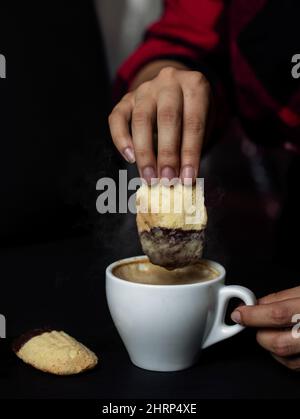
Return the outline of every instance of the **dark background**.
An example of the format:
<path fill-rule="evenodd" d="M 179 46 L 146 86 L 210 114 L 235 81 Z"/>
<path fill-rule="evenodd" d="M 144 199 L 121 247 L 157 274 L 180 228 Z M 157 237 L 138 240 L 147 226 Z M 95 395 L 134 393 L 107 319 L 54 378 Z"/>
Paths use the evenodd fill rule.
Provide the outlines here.
<path fill-rule="evenodd" d="M 91 398 L 179 397 L 212 398 L 299 397 L 298 375 L 277 364 L 255 342 L 255 332 L 249 330 L 204 352 L 200 362 L 196 367 L 180 373 L 162 374 L 143 371 L 131 365 L 110 318 L 105 301 L 104 286 L 104 271 L 107 264 L 122 257 L 139 254 L 140 250 L 133 215 L 98 215 L 95 208 L 97 179 L 103 176 L 116 176 L 123 164 L 112 146 L 107 127 L 107 117 L 110 107 L 110 87 L 104 50 L 92 2 L 87 1 L 17 2 L 2 1 L 0 7 L 0 52 L 7 58 L 7 79 L 0 79 L 0 188 L 1 194 L 0 217 L 0 312 L 7 317 L 7 339 L 0 339 L 0 397 L 17 398 Z M 299 159 L 282 150 L 264 150 L 251 143 L 234 119 L 225 138 L 206 155 L 201 166 L 201 175 L 205 177 L 206 198 L 209 214 L 206 255 L 224 264 L 228 272 L 227 282 L 245 285 L 261 296 L 273 291 L 297 285 L 299 281 L 298 251 L 299 225 L 299 201 L 298 197 Z M 52 326 L 66 331 L 94 349 L 100 357 L 100 367 L 86 375 L 65 378 L 49 376 L 22 364 L 9 349 L 12 339 L 26 330 L 43 326 Z"/>
<path fill-rule="evenodd" d="M 100 33 L 91 1 L 78 1 L 28 2 L 4 2 L 0 5 L 0 47 L 7 60 L 7 79 L 0 79 L 1 144 L 0 165 L 1 183 L 0 240 L 6 245 L 8 241 L 29 241 L 35 239 L 44 240 L 50 235 L 67 235 L 76 223 L 76 216 L 81 214 L 90 197 L 88 187 L 102 174 L 110 167 L 111 149 L 107 131 L 106 117 L 110 106 L 110 87 Z"/>

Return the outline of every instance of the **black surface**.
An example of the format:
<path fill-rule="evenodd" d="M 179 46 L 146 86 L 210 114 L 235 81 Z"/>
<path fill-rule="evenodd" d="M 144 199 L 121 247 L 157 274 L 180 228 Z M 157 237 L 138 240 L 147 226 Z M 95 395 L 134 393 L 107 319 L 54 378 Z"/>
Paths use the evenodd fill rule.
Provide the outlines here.
<path fill-rule="evenodd" d="M 0 277 L 5 279 L 6 286 L 1 291 L 1 308 L 7 316 L 8 338 L 0 340 L 1 348 L 1 374 L 0 378 L 1 398 L 148 398 L 287 398 L 300 397 L 299 375 L 286 369 L 278 364 L 262 349 L 255 343 L 255 334 L 253 330 L 247 330 L 229 340 L 217 344 L 203 351 L 200 362 L 195 366 L 185 371 L 173 373 L 157 373 L 142 370 L 132 365 L 109 315 L 104 294 L 104 268 L 111 261 L 130 254 L 136 254 L 137 249 L 123 251 L 99 248 L 91 238 L 75 239 L 0 251 Z M 95 370 L 79 376 L 63 377 L 52 376 L 38 371 L 26 365 L 15 356 L 8 347 L 11 339 L 27 329 L 48 325 L 63 329 L 91 347 L 98 355 L 100 359 L 99 365 Z M 257 292 L 263 281 L 267 283 L 284 280 L 285 284 L 292 283 L 295 277 L 293 272 L 279 266 L 257 263 L 249 264 L 245 270 L 245 260 L 233 258 L 230 262 L 227 283 L 239 283 L 250 287 Z M 119 240 L 125 245 L 127 239 L 124 234 Z"/>

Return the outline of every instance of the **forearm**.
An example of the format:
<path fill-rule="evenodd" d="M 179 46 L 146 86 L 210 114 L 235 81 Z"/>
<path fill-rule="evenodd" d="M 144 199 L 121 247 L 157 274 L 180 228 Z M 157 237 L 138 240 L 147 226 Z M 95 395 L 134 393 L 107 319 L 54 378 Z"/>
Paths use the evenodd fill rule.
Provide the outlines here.
<path fill-rule="evenodd" d="M 156 60 L 152 61 L 143 67 L 141 69 L 137 74 L 130 86 L 129 89 L 131 91 L 135 89 L 140 85 L 145 82 L 151 80 L 156 77 L 163 68 L 170 66 L 180 70 L 189 70 L 185 65 L 178 61 L 172 60 Z"/>

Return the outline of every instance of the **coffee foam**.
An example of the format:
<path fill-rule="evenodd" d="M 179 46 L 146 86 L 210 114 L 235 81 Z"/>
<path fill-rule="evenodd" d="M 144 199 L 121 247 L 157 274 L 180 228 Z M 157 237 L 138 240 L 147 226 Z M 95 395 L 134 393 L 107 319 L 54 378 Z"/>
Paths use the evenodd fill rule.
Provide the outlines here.
<path fill-rule="evenodd" d="M 176 269 L 170 271 L 162 267 L 153 264 L 146 259 L 143 261 L 133 261 L 120 264 L 113 269 L 113 274 L 119 278 L 130 282 L 155 285 L 175 285 L 190 284 L 207 281 L 217 278 L 221 274 L 218 270 L 210 265 L 207 261 L 203 260 L 196 264 L 182 268 Z"/>

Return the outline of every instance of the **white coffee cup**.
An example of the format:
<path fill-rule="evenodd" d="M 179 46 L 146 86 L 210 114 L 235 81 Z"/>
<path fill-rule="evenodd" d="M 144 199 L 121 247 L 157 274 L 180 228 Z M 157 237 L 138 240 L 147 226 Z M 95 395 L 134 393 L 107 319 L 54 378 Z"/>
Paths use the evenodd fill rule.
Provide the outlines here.
<path fill-rule="evenodd" d="M 155 371 L 175 371 L 185 369 L 191 366 L 198 360 L 201 350 L 238 333 L 245 328 L 240 324 L 230 325 L 225 324 L 224 320 L 229 300 L 234 297 L 241 299 L 246 305 L 254 305 L 257 301 L 252 291 L 244 287 L 236 285 L 225 286 L 224 282 L 226 273 L 224 267 L 214 261 L 205 261 L 220 274 L 213 279 L 192 283 L 176 285 L 156 285 L 132 282 L 117 277 L 113 272 L 115 268 L 122 264 L 136 261 L 144 262 L 148 260 L 144 255 L 114 262 L 106 268 L 106 293 L 108 304 L 112 318 L 129 354 L 131 361 L 138 367 Z"/>

